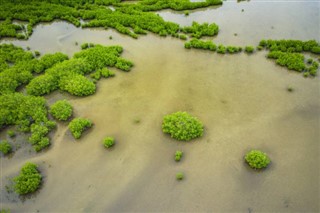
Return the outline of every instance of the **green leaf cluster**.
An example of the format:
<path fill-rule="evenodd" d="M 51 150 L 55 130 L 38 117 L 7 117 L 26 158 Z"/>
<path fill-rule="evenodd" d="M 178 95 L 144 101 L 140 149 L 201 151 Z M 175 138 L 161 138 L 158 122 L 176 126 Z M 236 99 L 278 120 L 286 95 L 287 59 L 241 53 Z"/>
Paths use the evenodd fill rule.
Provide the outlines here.
<path fill-rule="evenodd" d="M 183 141 L 188 141 L 195 138 L 202 136 L 203 132 L 203 126 L 202 124 L 197 118 L 193 117 L 186 112 L 177 112 L 164 116 L 164 117 L 162 125 L 162 129 L 164 133 L 166 133 L 170 134 L 172 138 Z"/>
<path fill-rule="evenodd" d="M 75 138 L 77 139 L 81 137 L 82 133 L 87 129 L 91 127 L 93 124 L 89 119 L 81 118 L 75 118 L 69 123 L 68 127 L 74 137 Z"/>
<path fill-rule="evenodd" d="M 246 46 L 245 48 L 245 52 L 248 53 L 253 53 L 254 51 L 254 47 L 252 46 Z"/>
<path fill-rule="evenodd" d="M 65 121 L 69 119 L 72 115 L 72 110 L 73 112 L 72 105 L 66 100 L 58 100 L 60 101 L 56 101 L 52 106 L 51 104 L 50 109 L 49 111 L 52 116 L 56 119 L 61 121 Z"/>
<path fill-rule="evenodd" d="M 24 195 L 36 191 L 40 186 L 42 178 L 42 176 L 37 169 L 37 165 L 32 163 L 27 162 L 22 168 L 19 175 L 17 176 L 13 179 L 15 192 L 20 195 Z"/>
<path fill-rule="evenodd" d="M 251 168 L 255 169 L 259 169 L 266 168 L 270 163 L 271 162 L 269 156 L 268 158 L 267 154 L 258 150 L 252 150 L 245 155 L 245 160 L 249 165 Z"/>
<path fill-rule="evenodd" d="M 12 147 L 8 142 L 7 140 L 2 140 L 4 141 L 0 141 L 0 152 L 1 152 L 5 155 L 11 152 L 12 151 Z"/>

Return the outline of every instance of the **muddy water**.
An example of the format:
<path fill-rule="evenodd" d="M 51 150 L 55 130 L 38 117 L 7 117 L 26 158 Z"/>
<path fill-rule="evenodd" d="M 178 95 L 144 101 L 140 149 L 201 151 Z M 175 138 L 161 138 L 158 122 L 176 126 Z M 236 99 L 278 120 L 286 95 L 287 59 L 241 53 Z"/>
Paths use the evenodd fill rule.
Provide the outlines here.
<path fill-rule="evenodd" d="M 260 52 L 250 56 L 243 54 L 230 56 L 193 50 L 185 50 L 181 41 L 169 38 L 161 38 L 152 35 L 144 36 L 136 40 L 118 34 L 113 31 L 91 30 L 81 30 L 60 21 L 49 25 L 39 25 L 30 40 L 13 42 L 19 45 L 43 52 L 61 51 L 71 55 L 81 49 L 74 43 L 91 42 L 107 45 L 121 44 L 125 49 L 123 56 L 135 62 L 135 68 L 129 73 L 117 71 L 115 78 L 99 80 L 97 94 L 84 98 L 70 98 L 75 110 L 74 115 L 89 118 L 96 124 L 79 140 L 74 140 L 68 131 L 65 123 L 60 123 L 52 139 L 53 144 L 47 152 L 38 154 L 28 153 L 30 147 L 26 144 L 10 158 L 1 158 L 1 204 L 15 212 L 90 212 L 161 211 L 165 212 L 182 211 L 198 212 L 202 211 L 225 212 L 319 212 L 319 120 L 320 108 L 319 79 L 306 79 L 295 73 L 290 72 L 265 59 L 265 52 Z M 161 123 L 163 115 L 180 110 L 187 111 L 199 118 L 205 124 L 205 133 L 203 137 L 189 143 L 176 142 L 161 132 Z M 9 183 L 6 177 L 12 177 L 27 160 L 38 163 L 44 176 L 43 186 L 38 193 L 24 200 L 4 190 L 4 185 Z M 243 155 L 252 148 L 260 149 L 268 153 L 273 162 L 265 172 L 254 172 L 243 163 Z M 114 136 L 117 142 L 113 149 L 105 150 L 101 143 L 105 136 Z M 185 155 L 180 163 L 173 162 L 175 150 L 183 150 Z M 47 97 L 50 103 L 53 99 L 69 97 L 58 92 Z M 175 181 L 175 173 L 183 171 L 186 178 L 180 182 Z M 290 85 L 295 89 L 291 94 L 285 89 Z M 303 38 L 316 38 L 316 34 L 310 33 Z M 235 23 L 227 23 L 220 28 L 228 28 Z M 259 41 L 259 36 L 255 35 L 251 41 Z M 253 24 L 258 20 L 250 20 L 246 25 Z M 223 11 L 226 5 L 214 11 Z M 227 43 L 235 42 L 231 36 Z M 240 4 L 250 6 L 252 2 Z M 141 123 L 134 123 L 137 118 Z M 5 138 L 3 131 L 0 136 Z"/>

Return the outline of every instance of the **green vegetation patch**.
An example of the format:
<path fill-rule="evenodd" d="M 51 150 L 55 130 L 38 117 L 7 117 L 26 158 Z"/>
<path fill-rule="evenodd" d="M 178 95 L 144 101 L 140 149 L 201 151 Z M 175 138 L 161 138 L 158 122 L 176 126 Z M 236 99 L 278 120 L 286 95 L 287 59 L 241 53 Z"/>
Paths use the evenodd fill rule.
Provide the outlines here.
<path fill-rule="evenodd" d="M 252 150 L 245 155 L 245 160 L 251 168 L 255 169 L 259 169 L 266 168 L 270 163 L 271 162 L 269 158 L 266 153 L 262 152 L 258 150 Z"/>
<path fill-rule="evenodd" d="M 186 112 L 177 112 L 165 116 L 163 120 L 162 127 L 163 132 L 166 133 L 170 134 L 172 138 L 183 141 L 188 141 L 195 138 L 202 136 L 203 132 L 203 126 L 202 124 L 197 118 L 193 117 Z"/>
<path fill-rule="evenodd" d="M 319 63 L 315 61 L 311 62 L 310 60 L 305 60 L 304 53 L 309 52 L 315 54 L 320 54 L 320 45 L 317 41 L 313 40 L 306 41 L 294 40 L 260 40 L 259 47 L 269 50 L 267 57 L 271 59 L 275 59 L 275 61 L 278 65 L 283 66 L 290 70 L 293 70 L 298 72 L 302 72 L 305 77 L 312 76 L 316 76 L 318 71 Z"/>
<path fill-rule="evenodd" d="M 178 172 L 176 175 L 176 179 L 179 180 L 179 181 L 184 179 L 184 174 L 182 172 Z"/>
<path fill-rule="evenodd" d="M 7 140 L 2 140 L 4 141 L 0 141 L 0 152 L 1 152 L 5 155 L 11 152 L 12 151 L 12 147 L 8 142 Z"/>
<path fill-rule="evenodd" d="M 12 130 L 8 130 L 7 133 L 8 136 L 12 138 L 16 136 L 16 133 Z"/>
<path fill-rule="evenodd" d="M 17 125 L 20 131 L 25 132 L 31 132 L 31 136 L 29 137 L 29 141 L 33 146 L 36 151 L 39 151 L 46 147 L 50 145 L 49 138 L 46 137 L 50 130 L 51 130 L 55 127 L 55 123 L 51 121 L 47 118 L 47 110 L 45 104 L 45 99 L 41 97 L 28 96 L 18 93 L 14 93 L 10 94 L 7 94 L 0 96 L 0 128 L 4 127 L 8 125 Z"/>
<path fill-rule="evenodd" d="M 119 0 L 85 1 L 79 0 L 69 1 L 64 1 L 52 0 L 48 1 L 34 0 L 29 1 L 25 0 L 15 0 L 14 2 L 9 0 L 3 0 L 0 9 L 0 37 L 15 37 L 19 39 L 26 39 L 30 37 L 36 24 L 43 22 L 51 22 L 55 20 L 64 20 L 78 27 L 95 27 L 112 28 L 123 34 L 136 38 L 141 34 L 145 34 L 149 31 L 162 36 L 170 35 L 175 36 L 181 29 L 179 25 L 174 23 L 165 21 L 159 16 L 149 11 L 157 11 L 165 9 L 180 10 L 189 10 L 222 4 L 222 0 L 206 0 L 202 2 L 191 2 L 188 0 L 142 0 L 135 3 L 127 3 Z M 212 35 L 216 34 L 216 27 L 200 25 L 203 27 L 194 26 L 191 28 L 186 30 L 196 36 L 208 35 Z M 26 22 L 25 24 L 15 24 L 13 20 L 18 20 Z M 113 11 L 107 6 L 111 5 L 116 9 Z M 84 20 L 83 24 L 79 21 Z"/>
<path fill-rule="evenodd" d="M 219 27 L 215 23 L 211 24 L 206 23 L 200 24 L 196 23 L 198 22 L 194 22 L 193 21 L 192 26 L 189 26 L 182 28 L 182 32 L 186 33 L 187 34 L 191 34 L 191 36 L 196 38 L 200 38 L 204 36 L 212 36 L 217 35 L 219 31 Z"/>
<path fill-rule="evenodd" d="M 74 138 L 79 139 L 84 131 L 89 128 L 92 127 L 93 123 L 88 119 L 82 118 L 75 118 L 68 124 L 69 129 L 74 137 Z"/>
<path fill-rule="evenodd" d="M 104 147 L 108 148 L 112 147 L 115 143 L 115 141 L 113 137 L 106 137 L 103 142 Z"/>
<path fill-rule="evenodd" d="M 73 112 L 72 105 L 66 100 L 60 100 L 54 103 L 54 104 L 50 106 L 50 110 L 49 111 L 52 116 L 56 119 L 61 121 L 65 121 L 69 119 L 72 115 L 72 110 Z"/>
<path fill-rule="evenodd" d="M 175 161 L 180 161 L 183 155 L 183 152 L 178 150 L 178 151 L 175 152 Z"/>
<path fill-rule="evenodd" d="M 26 163 L 22 168 L 19 175 L 17 176 L 13 179 L 14 185 L 14 189 L 17 194 L 22 195 L 28 194 L 36 191 L 40 186 L 42 178 L 42 176 L 38 170 L 37 169 L 37 165 L 32 163 Z"/>

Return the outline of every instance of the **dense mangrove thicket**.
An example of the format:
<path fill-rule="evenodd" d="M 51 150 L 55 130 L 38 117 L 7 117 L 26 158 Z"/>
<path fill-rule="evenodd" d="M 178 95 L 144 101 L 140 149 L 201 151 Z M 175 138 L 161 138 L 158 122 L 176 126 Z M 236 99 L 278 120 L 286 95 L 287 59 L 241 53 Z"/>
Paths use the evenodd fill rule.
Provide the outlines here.
<path fill-rule="evenodd" d="M 25 39 L 29 38 L 33 31 L 33 27 L 40 22 L 50 22 L 56 20 L 63 20 L 73 24 L 78 27 L 100 27 L 116 29 L 118 32 L 137 38 L 139 34 L 145 34 L 149 31 L 163 36 L 170 35 L 177 37 L 179 32 L 191 33 L 197 37 L 204 35 L 215 35 L 217 32 L 215 25 L 214 33 L 205 33 L 193 26 L 185 29 L 174 23 L 165 21 L 159 16 L 149 11 L 156 11 L 164 9 L 181 10 L 189 10 L 222 4 L 222 0 L 206 0 L 203 2 L 191 2 L 188 0 L 143 0 L 136 3 L 128 3 L 117 0 L 102 0 L 88 1 L 84 0 L 68 1 L 51 0 L 47 1 L 33 0 L 17 0 L 13 1 L 9 0 L 3 0 L 0 9 L 0 37 L 15 37 L 19 39 Z M 13 20 L 23 21 L 22 23 L 18 23 Z M 105 6 L 113 6 L 114 10 L 110 8 Z M 82 19 L 85 23 L 81 24 Z"/>
<path fill-rule="evenodd" d="M 10 125 L 16 125 L 21 132 L 32 133 L 28 139 L 36 151 L 40 151 L 50 145 L 50 141 L 48 135 L 51 130 L 55 127 L 55 123 L 48 118 L 48 111 L 46 101 L 43 97 L 38 97 L 59 89 L 76 96 L 85 96 L 93 94 L 96 90 L 96 85 L 93 80 L 86 76 L 97 72 L 103 77 L 107 78 L 115 74 L 105 67 L 114 67 L 127 72 L 132 68 L 133 63 L 119 56 L 124 50 L 119 46 L 111 46 L 107 47 L 99 45 L 93 45 L 77 53 L 70 59 L 62 53 L 48 54 L 36 59 L 32 53 L 14 45 L 2 44 L 0 49 L 0 129 Z M 64 102 L 58 102 L 58 105 L 53 105 L 50 111 L 54 117 L 60 120 L 66 120 L 72 115 L 72 107 Z M 25 85 L 26 93 L 17 91 L 18 87 L 22 89 Z"/>

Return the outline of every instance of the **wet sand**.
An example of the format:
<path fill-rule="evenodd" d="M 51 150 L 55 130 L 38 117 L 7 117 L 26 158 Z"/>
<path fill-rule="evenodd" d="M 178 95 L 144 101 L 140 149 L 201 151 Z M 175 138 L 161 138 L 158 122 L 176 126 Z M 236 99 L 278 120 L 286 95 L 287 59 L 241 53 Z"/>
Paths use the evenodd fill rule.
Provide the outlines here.
<path fill-rule="evenodd" d="M 249 56 L 243 53 L 238 55 L 225 55 L 195 50 L 185 50 L 181 41 L 170 38 L 162 38 L 150 34 L 135 40 L 118 34 L 113 31 L 91 30 L 82 30 L 62 22 L 56 22 L 50 25 L 38 25 L 29 41 L 18 41 L 14 43 L 44 52 L 63 51 L 71 56 L 80 49 L 75 43 L 92 42 L 107 45 L 119 44 L 124 47 L 123 57 L 130 59 L 135 63 L 134 69 L 128 73 L 116 71 L 116 78 L 99 80 L 97 94 L 84 98 L 72 97 L 70 101 L 74 107 L 74 115 L 89 118 L 94 122 L 94 127 L 84 134 L 80 140 L 74 140 L 69 132 L 65 123 L 59 123 L 58 128 L 52 138 L 52 145 L 48 151 L 39 154 L 29 153 L 30 145 L 26 144 L 10 158 L 1 158 L 1 202 L 4 208 L 10 208 L 12 212 L 92 212 L 177 212 L 181 211 L 202 212 L 319 212 L 319 117 L 320 111 L 319 76 L 315 79 L 305 79 L 301 75 L 276 66 L 274 62 L 266 59 L 264 51 Z M 205 126 L 205 133 L 203 137 L 188 143 L 177 142 L 161 132 L 161 123 L 164 115 L 178 110 L 187 111 L 201 120 Z M 4 185 L 9 183 L 7 178 L 16 175 L 19 169 L 27 161 L 38 163 L 44 176 L 42 188 L 35 194 L 23 201 L 15 195 L 4 190 Z M 243 162 L 243 157 L 247 151 L 254 148 L 262 150 L 269 154 L 272 162 L 269 168 L 262 172 L 253 171 Z M 110 151 L 103 148 L 102 141 L 105 136 L 114 136 L 117 144 Z M 175 150 L 182 150 L 184 154 L 182 161 L 177 164 L 174 160 Z M 57 92 L 46 97 L 50 103 L 57 98 L 70 97 Z M 185 179 L 180 182 L 176 181 L 175 174 L 181 171 L 185 173 Z M 317 37 L 311 32 L 304 35 L 306 39 Z M 219 26 L 223 29 L 230 27 L 231 23 Z M 251 41 L 260 41 L 258 33 Z M 295 90 L 291 93 L 286 90 L 289 85 Z M 231 36 L 227 43 L 237 43 Z M 238 4 L 250 7 L 251 2 Z M 3 130 L 0 135 L 1 140 L 6 135 Z M 228 6 L 226 2 L 217 12 Z M 284 35 L 290 35 L 289 30 L 284 30 Z M 252 19 L 246 26 L 258 21 Z M 141 123 L 135 123 L 134 119 L 140 119 Z M 111 34 L 113 39 L 109 40 Z"/>

